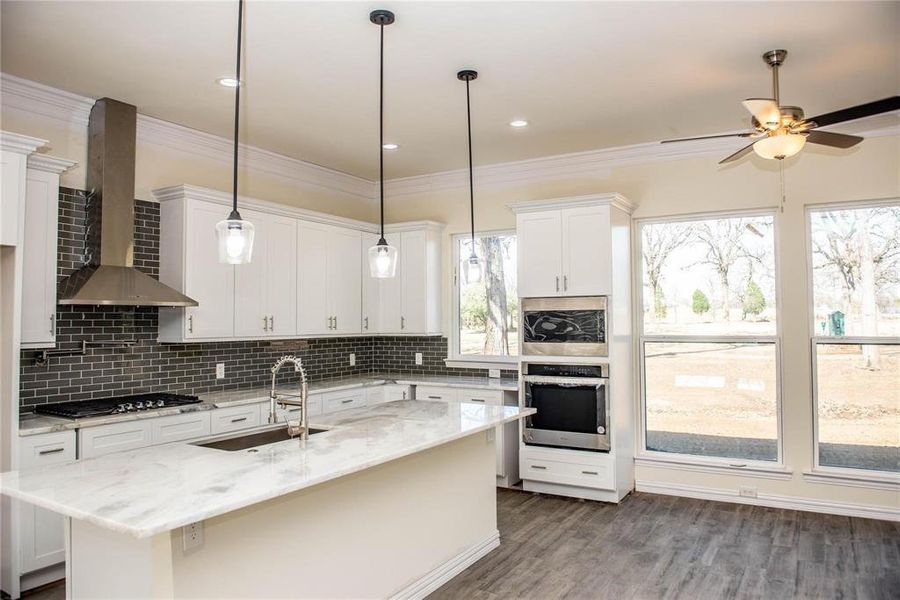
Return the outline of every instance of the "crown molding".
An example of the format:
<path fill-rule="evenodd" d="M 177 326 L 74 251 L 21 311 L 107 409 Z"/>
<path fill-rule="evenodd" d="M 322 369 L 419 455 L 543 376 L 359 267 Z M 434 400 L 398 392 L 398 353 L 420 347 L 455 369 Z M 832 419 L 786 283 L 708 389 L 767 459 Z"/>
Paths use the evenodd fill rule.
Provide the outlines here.
<path fill-rule="evenodd" d="M 629 214 L 635 209 L 634 204 L 618 193 L 606 193 L 604 194 L 596 194 L 525 201 L 509 204 L 508 208 L 515 214 L 543 211 L 549 209 L 556 209 L 606 205 L 613 206 Z"/>
<path fill-rule="evenodd" d="M 240 144 L 241 164 L 252 171 L 280 178 L 304 187 L 339 193 L 368 201 L 375 200 L 375 182 L 246 144 Z M 84 130 L 87 126 L 94 99 L 85 97 L 4 73 L 0 73 L 0 100 L 4 111 L 13 110 L 56 120 L 74 129 Z M 232 163 L 233 141 L 228 139 L 155 118 L 139 114 L 137 120 L 137 138 L 140 142 L 157 145 L 176 151 L 202 157 L 228 165 Z"/>
<path fill-rule="evenodd" d="M 8 151 L 27 155 L 34 152 L 39 148 L 47 144 L 47 140 L 45 140 L 12 132 L 0 131 L 0 148 L 4 151 Z"/>
<path fill-rule="evenodd" d="M 72 160 L 56 157 L 49 155 L 36 153 L 28 155 L 27 164 L 27 169 L 42 171 L 56 174 L 61 174 L 78 163 Z"/>

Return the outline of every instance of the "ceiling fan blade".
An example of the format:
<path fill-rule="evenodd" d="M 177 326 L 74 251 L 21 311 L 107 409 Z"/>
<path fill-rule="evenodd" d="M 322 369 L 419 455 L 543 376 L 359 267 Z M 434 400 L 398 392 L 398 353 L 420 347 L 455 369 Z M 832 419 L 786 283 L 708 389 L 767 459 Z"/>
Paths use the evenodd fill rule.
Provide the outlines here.
<path fill-rule="evenodd" d="M 774 99 L 762 98 L 749 98 L 742 102 L 743 105 L 762 126 L 768 129 L 774 129 L 781 125 L 781 111 Z"/>
<path fill-rule="evenodd" d="M 719 160 L 719 164 L 723 164 L 735 161 L 741 158 L 751 152 L 754 144 L 751 143 L 729 156 L 720 161 Z"/>
<path fill-rule="evenodd" d="M 713 135 L 682 138 L 663 140 L 659 143 L 667 143 L 691 141 L 699 140 L 734 137 L 750 137 L 756 134 L 754 130 L 753 132 L 746 132 L 722 134 L 717 134 Z"/>
<path fill-rule="evenodd" d="M 813 121 L 820 127 L 853 120 L 889 112 L 900 110 L 900 95 L 879 100 L 847 108 L 810 118 L 808 120 Z"/>
<path fill-rule="evenodd" d="M 849 148 L 861 142 L 864 138 L 858 136 L 815 130 L 808 132 L 807 138 L 807 142 L 838 148 Z"/>

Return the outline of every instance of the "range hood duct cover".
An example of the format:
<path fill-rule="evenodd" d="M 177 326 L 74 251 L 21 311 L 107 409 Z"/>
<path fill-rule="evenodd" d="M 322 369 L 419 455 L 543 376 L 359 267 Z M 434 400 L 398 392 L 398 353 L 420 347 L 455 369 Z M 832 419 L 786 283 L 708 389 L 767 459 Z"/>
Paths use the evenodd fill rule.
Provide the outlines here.
<path fill-rule="evenodd" d="M 161 306 L 176 307 L 198 306 L 197 302 L 133 267 L 134 249 L 134 191 L 136 124 L 136 107 L 108 98 L 97 100 L 91 110 L 89 124 L 87 187 L 90 191 L 87 203 L 86 265 L 59 283 L 59 305 L 77 305 Z"/>

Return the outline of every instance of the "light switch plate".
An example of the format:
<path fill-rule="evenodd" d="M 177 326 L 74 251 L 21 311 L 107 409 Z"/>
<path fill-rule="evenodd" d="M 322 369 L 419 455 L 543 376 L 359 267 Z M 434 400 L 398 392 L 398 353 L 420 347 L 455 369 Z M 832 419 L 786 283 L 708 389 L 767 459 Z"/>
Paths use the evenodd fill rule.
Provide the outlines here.
<path fill-rule="evenodd" d="M 349 356 L 349 365 L 351 366 L 355 366 L 356 364 L 356 360 L 355 353 L 350 353 Z"/>
<path fill-rule="evenodd" d="M 183 546 L 184 552 L 200 546 L 203 544 L 203 521 L 192 523 L 183 527 Z"/>
<path fill-rule="evenodd" d="M 501 377 L 501 373 L 500 369 L 489 369 L 489 377 L 492 378 L 499 378 Z"/>
<path fill-rule="evenodd" d="M 418 365 L 422 365 L 423 363 L 423 355 L 421 352 L 417 352 L 416 354 L 415 352 L 415 364 Z"/>
<path fill-rule="evenodd" d="M 225 363 L 217 363 L 216 366 L 216 379 L 221 379 L 225 378 Z"/>

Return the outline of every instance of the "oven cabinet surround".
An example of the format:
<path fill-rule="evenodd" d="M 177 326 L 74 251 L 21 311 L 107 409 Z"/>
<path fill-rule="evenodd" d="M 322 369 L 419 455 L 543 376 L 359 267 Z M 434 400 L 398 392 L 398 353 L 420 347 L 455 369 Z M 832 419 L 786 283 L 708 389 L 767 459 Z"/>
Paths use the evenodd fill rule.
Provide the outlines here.
<path fill-rule="evenodd" d="M 58 206 L 60 174 L 75 165 L 74 161 L 58 158 L 43 154 L 31 154 L 27 160 L 24 209 L 23 272 L 27 274 L 22 283 L 21 348 L 41 348 L 54 347 L 56 336 L 57 277 Z"/>
<path fill-rule="evenodd" d="M 441 240 L 442 224 L 424 221 L 386 225 L 386 236 L 402 250 L 397 278 L 372 281 L 368 266 L 367 252 L 377 229 L 376 225 L 248 198 L 240 198 L 240 212 L 256 226 L 252 263 L 244 265 L 219 264 L 215 224 L 227 216 L 232 197 L 227 193 L 185 185 L 153 190 L 160 205 L 160 281 L 198 301 L 198 307 L 159 309 L 159 341 L 171 343 L 260 339 L 289 339 L 301 336 L 340 336 L 378 333 L 420 335 L 441 333 L 440 294 Z"/>
<path fill-rule="evenodd" d="M 635 432 L 633 389 L 634 385 L 631 298 L 631 203 L 617 193 L 524 202 L 509 206 L 517 216 L 518 253 L 518 289 L 520 297 L 539 297 L 601 295 L 607 296 L 608 357 L 578 357 L 534 356 L 522 357 L 527 363 L 560 362 L 568 364 L 610 364 L 607 388 L 610 423 L 610 452 L 605 452 L 534 446 L 520 442 L 519 451 L 520 472 L 525 490 L 613 502 L 617 502 L 634 489 L 634 454 Z M 524 402 L 524 383 L 520 372 L 520 403 Z M 557 275 L 560 279 L 559 290 L 555 287 Z"/>
<path fill-rule="evenodd" d="M 613 243 L 611 221 L 614 212 L 632 213 L 632 205 L 619 194 L 602 194 L 592 196 L 517 203 L 509 207 L 516 213 L 517 227 L 517 284 L 519 297 L 584 296 L 612 294 L 613 276 L 611 269 L 612 247 Z"/>
<path fill-rule="evenodd" d="M 517 392 L 424 385 L 415 384 L 414 388 L 414 399 L 422 401 L 445 401 L 514 406 L 518 405 L 518 396 Z M 500 426 L 495 428 L 496 472 L 496 483 L 498 487 L 512 487 L 520 482 L 518 452 L 520 432 L 518 421 Z"/>
<path fill-rule="evenodd" d="M 321 417 L 316 421 L 328 430 L 302 442 L 296 439 L 260 447 L 254 452 L 227 452 L 186 444 L 164 444 L 154 449 L 152 461 L 143 460 L 147 452 L 140 449 L 93 458 L 89 470 L 75 463 L 0 475 L 0 489 L 4 494 L 66 516 L 67 598 L 324 597 L 423 597 L 499 545 L 496 517 L 494 427 L 517 420 L 530 412 L 511 406 L 407 401 L 388 404 L 377 403 Z M 202 542 L 186 550 L 182 527 L 195 523 L 202 528 Z"/>

